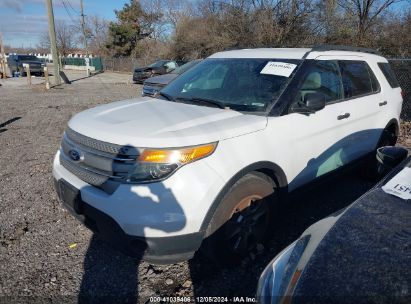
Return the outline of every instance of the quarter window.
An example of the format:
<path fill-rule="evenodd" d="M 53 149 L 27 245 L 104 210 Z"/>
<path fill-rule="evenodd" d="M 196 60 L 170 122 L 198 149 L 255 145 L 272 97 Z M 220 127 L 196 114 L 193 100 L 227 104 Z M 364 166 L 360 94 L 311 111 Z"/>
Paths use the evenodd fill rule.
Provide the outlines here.
<path fill-rule="evenodd" d="M 378 63 L 378 65 L 381 70 L 386 78 L 388 82 L 392 88 L 396 88 L 400 86 L 396 77 L 395 74 L 391 68 L 389 63 Z"/>
<path fill-rule="evenodd" d="M 375 77 L 366 63 L 362 61 L 341 61 L 339 62 L 342 79 L 344 90 L 344 94 L 345 98 L 350 98 L 368 94 L 375 92 L 379 90 L 379 85 Z M 375 88 L 373 88 L 373 83 L 374 85 Z"/>
<path fill-rule="evenodd" d="M 297 96 L 297 101 L 304 101 L 305 94 L 312 93 L 320 93 L 324 95 L 327 102 L 332 102 L 338 100 L 342 98 L 342 87 L 338 68 L 338 64 L 334 61 L 326 61 L 316 60 L 310 62 L 305 71 L 303 79 L 299 90 Z"/>

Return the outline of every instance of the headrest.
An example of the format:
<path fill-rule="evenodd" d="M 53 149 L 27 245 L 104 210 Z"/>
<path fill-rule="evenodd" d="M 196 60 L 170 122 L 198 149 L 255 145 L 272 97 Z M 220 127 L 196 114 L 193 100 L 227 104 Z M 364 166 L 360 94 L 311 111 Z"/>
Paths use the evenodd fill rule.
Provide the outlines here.
<path fill-rule="evenodd" d="M 302 86 L 302 90 L 312 90 L 319 89 L 321 86 L 321 76 L 319 72 L 311 72 L 306 79 L 303 85 Z"/>

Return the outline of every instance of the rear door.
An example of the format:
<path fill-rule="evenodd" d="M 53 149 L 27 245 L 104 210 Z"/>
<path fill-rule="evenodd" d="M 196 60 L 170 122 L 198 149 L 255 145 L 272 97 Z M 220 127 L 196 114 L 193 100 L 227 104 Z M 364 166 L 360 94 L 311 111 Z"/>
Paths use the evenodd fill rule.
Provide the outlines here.
<path fill-rule="evenodd" d="M 344 56 L 340 56 L 338 61 L 343 87 L 343 99 L 340 103 L 339 123 L 345 139 L 344 144 L 345 157 L 347 162 L 351 162 L 374 150 L 382 133 L 381 123 L 382 117 L 381 112 L 381 108 L 384 103 L 383 97 L 380 91 L 380 86 L 375 76 L 366 61 L 360 57 L 350 56 L 345 60 Z M 317 59 L 331 59 L 327 56 L 321 56 Z"/>

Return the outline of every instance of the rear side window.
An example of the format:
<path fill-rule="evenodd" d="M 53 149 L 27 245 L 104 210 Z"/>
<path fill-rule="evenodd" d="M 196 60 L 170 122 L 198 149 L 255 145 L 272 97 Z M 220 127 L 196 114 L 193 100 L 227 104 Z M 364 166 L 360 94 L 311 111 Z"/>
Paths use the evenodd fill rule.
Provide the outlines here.
<path fill-rule="evenodd" d="M 394 72 L 393 71 L 389 63 L 378 63 L 379 68 L 380 68 L 388 82 L 392 88 L 396 88 L 400 86 Z"/>
<path fill-rule="evenodd" d="M 349 98 L 369 94 L 375 92 L 379 90 L 379 84 L 371 70 L 365 62 L 361 61 L 341 61 L 339 62 L 344 91 L 344 97 Z"/>

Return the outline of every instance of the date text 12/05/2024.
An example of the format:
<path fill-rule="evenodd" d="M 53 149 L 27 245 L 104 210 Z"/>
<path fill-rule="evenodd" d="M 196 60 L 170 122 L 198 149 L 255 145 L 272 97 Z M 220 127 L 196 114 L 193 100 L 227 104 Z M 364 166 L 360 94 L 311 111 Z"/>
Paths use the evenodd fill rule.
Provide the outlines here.
<path fill-rule="evenodd" d="M 235 296 L 233 297 L 205 297 L 197 296 L 199 297 L 181 296 L 159 296 L 157 297 L 150 297 L 150 302 L 153 303 L 167 302 L 170 303 L 191 303 L 195 302 L 200 303 L 255 303 L 257 302 L 256 298 L 252 297 Z"/>

